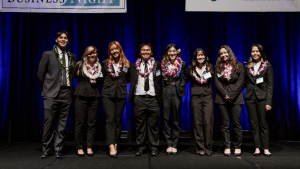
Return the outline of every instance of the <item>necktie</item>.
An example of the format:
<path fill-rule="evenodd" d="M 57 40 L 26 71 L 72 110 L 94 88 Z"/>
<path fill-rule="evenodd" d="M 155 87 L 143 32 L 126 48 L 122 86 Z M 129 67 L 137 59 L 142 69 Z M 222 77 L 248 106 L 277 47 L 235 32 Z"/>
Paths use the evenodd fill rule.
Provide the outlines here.
<path fill-rule="evenodd" d="M 66 87 L 67 85 L 67 78 L 66 73 L 67 73 L 65 68 L 62 66 L 62 82 L 61 80 L 62 86 Z M 63 52 L 62 55 L 62 63 L 66 66 L 65 56 L 65 52 Z"/>
<path fill-rule="evenodd" d="M 149 91 L 149 75 L 144 77 L 145 82 L 144 89 L 146 92 Z M 145 68 L 144 72 L 145 74 L 148 70 L 148 66 L 147 65 L 148 61 L 145 61 Z"/>

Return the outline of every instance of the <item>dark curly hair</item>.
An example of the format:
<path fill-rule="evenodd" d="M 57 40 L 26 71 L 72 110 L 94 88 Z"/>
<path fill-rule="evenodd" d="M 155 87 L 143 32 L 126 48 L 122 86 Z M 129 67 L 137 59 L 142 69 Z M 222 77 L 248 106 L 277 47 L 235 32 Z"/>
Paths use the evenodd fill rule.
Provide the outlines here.
<path fill-rule="evenodd" d="M 220 55 L 220 51 L 223 47 L 226 51 L 227 49 L 227 52 L 229 56 L 229 63 L 232 67 L 232 71 L 238 74 L 240 73 L 240 69 L 239 68 L 237 59 L 231 48 L 227 45 L 222 45 L 220 48 L 219 52 L 218 50 L 218 58 L 216 64 L 216 72 L 220 74 L 224 71 L 224 64 L 225 62 L 221 59 Z"/>
<path fill-rule="evenodd" d="M 193 76 L 193 70 L 195 70 L 197 65 L 197 55 L 199 51 L 202 51 L 205 57 L 205 61 L 202 63 L 205 65 L 209 68 L 212 74 L 214 73 L 213 67 L 211 63 L 210 65 L 210 62 L 208 56 L 205 51 L 201 48 L 197 48 L 194 52 L 191 65 L 189 67 L 189 72 L 190 76 Z"/>

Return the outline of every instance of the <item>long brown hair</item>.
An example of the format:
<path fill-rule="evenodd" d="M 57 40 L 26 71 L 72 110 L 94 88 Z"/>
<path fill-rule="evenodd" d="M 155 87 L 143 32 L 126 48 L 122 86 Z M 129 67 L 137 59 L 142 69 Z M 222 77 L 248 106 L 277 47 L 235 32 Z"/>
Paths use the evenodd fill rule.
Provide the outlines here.
<path fill-rule="evenodd" d="M 78 76 L 79 74 L 79 70 L 84 68 L 83 67 L 83 65 L 82 67 L 83 63 L 87 62 L 87 59 L 88 55 L 95 51 L 97 54 L 97 60 L 99 63 L 98 52 L 98 51 L 96 47 L 92 45 L 91 45 L 86 48 L 84 53 L 82 57 L 82 61 L 77 63 L 78 65 L 79 63 L 78 68 L 78 69 L 76 73 Z M 82 76 L 83 74 L 83 70 L 82 71 Z"/>
<path fill-rule="evenodd" d="M 104 60 L 104 62 L 109 62 L 113 63 L 114 60 L 112 55 L 110 53 L 110 49 L 112 45 L 116 45 L 116 46 L 120 52 L 120 62 L 122 63 L 128 68 L 130 67 L 130 63 L 127 59 L 123 51 L 123 49 L 119 42 L 117 41 L 113 41 L 109 44 L 108 49 L 108 57 L 109 55 L 108 59 Z"/>
<path fill-rule="evenodd" d="M 196 70 L 196 67 L 198 63 L 197 58 L 198 51 L 202 51 L 205 57 L 204 66 L 205 64 L 207 68 L 209 68 L 212 74 L 214 73 L 214 69 L 212 65 L 210 63 L 208 56 L 205 51 L 201 48 L 197 48 L 194 52 L 192 60 L 192 64 L 189 67 L 189 72 L 190 76 L 193 76 L 193 71 Z"/>
<path fill-rule="evenodd" d="M 216 64 L 216 72 L 220 74 L 220 73 L 224 71 L 225 67 L 224 69 L 224 64 L 225 62 L 221 59 L 220 55 L 220 51 L 223 47 L 226 51 L 227 49 L 227 52 L 229 56 L 229 63 L 232 67 L 232 71 L 238 74 L 240 73 L 240 72 L 237 59 L 231 48 L 227 45 L 222 45 L 224 46 L 221 46 L 218 52 L 218 58 Z"/>

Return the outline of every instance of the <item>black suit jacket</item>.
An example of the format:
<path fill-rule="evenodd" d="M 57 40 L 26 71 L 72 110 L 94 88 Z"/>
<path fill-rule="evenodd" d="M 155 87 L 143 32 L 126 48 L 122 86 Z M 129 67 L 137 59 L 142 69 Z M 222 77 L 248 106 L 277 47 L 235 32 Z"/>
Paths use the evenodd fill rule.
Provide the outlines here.
<path fill-rule="evenodd" d="M 161 96 L 159 83 L 161 80 L 162 76 L 161 63 L 157 61 L 155 61 L 155 65 L 154 65 L 152 73 L 153 77 L 155 93 L 157 98 L 159 102 L 160 105 L 161 103 Z M 136 95 L 134 95 L 138 81 L 139 72 L 136 69 L 135 63 L 134 63 L 132 64 L 131 65 L 131 74 L 130 83 L 131 81 L 129 96 L 129 102 L 133 102 L 134 96 Z M 156 71 L 160 70 L 160 75 L 158 76 L 156 76 Z"/>
<path fill-rule="evenodd" d="M 61 84 L 61 78 L 62 69 L 64 69 L 59 61 L 58 57 L 55 53 L 54 49 L 53 49 L 49 51 L 45 51 L 42 56 L 41 60 L 39 64 L 37 75 L 39 80 L 39 83 L 42 89 L 42 96 L 44 97 L 51 98 L 55 98 L 58 94 L 60 90 Z M 71 53 L 71 65 L 69 69 L 69 76 L 71 88 L 72 94 L 73 92 L 74 76 L 74 68 L 76 59 L 75 55 Z"/>
<path fill-rule="evenodd" d="M 217 73 L 214 75 L 215 79 L 215 83 L 217 90 L 216 98 L 215 99 L 215 103 L 220 104 L 224 104 L 231 103 L 225 99 L 227 94 L 232 100 L 231 102 L 234 104 L 244 104 L 244 102 L 242 94 L 242 89 L 244 81 L 244 71 L 243 64 L 239 62 L 238 63 L 239 68 L 241 73 L 237 74 L 233 72 L 232 71 L 231 78 L 229 81 L 225 78 L 224 79 L 224 75 L 218 77 Z"/>
<path fill-rule="evenodd" d="M 247 87 L 245 94 L 245 99 L 250 99 L 254 91 L 258 99 L 263 100 L 267 99 L 266 100 L 266 104 L 272 106 L 273 91 L 274 85 L 274 81 L 273 68 L 271 64 L 269 63 L 268 62 L 266 69 L 259 75 L 255 77 L 251 74 L 249 73 L 249 69 L 246 65 L 245 68 L 245 82 L 244 87 Z M 256 79 L 260 78 L 263 77 L 263 82 L 258 84 L 256 84 Z M 254 70 L 253 66 L 252 69 Z M 261 63 L 261 65 L 260 68 L 262 65 Z"/>
<path fill-rule="evenodd" d="M 181 71 L 183 72 L 180 76 L 176 78 L 175 84 L 177 93 L 179 97 L 183 97 L 185 95 L 186 91 L 185 92 L 186 88 L 186 83 L 184 79 L 184 75 L 185 77 L 187 72 L 186 62 L 182 61 L 182 66 Z M 165 83 L 165 81 L 163 81 L 162 86 L 163 88 L 166 84 Z"/>
<path fill-rule="evenodd" d="M 77 77 L 78 81 L 77 80 L 77 85 L 74 94 L 74 96 L 92 97 L 100 97 L 100 95 L 97 85 L 101 85 L 99 84 L 103 81 L 102 79 L 104 78 L 99 77 L 96 79 L 96 83 L 94 84 L 90 83 L 90 79 L 83 73 L 83 63 L 84 61 L 80 60 L 82 61 L 77 62 L 75 66 L 74 78 L 75 77 Z M 100 71 L 102 71 L 101 69 Z"/>
<path fill-rule="evenodd" d="M 108 70 L 107 66 L 108 66 L 107 62 L 104 62 L 103 65 L 103 76 L 104 80 L 102 92 L 102 97 L 115 98 L 127 98 L 127 83 L 131 82 L 130 81 L 130 68 L 127 68 L 127 72 L 124 71 L 124 64 L 122 64 L 122 68 L 120 73 L 118 77 L 114 78 L 111 77 Z M 112 67 L 112 69 L 115 74 L 115 71 Z"/>
<path fill-rule="evenodd" d="M 207 79 L 207 83 L 200 84 L 200 83 L 196 81 L 196 80 L 190 73 L 190 69 L 188 69 L 188 73 L 186 77 L 185 75 L 185 80 L 187 83 L 190 79 L 192 82 L 191 91 L 191 95 L 203 95 L 205 96 L 209 95 L 213 95 L 212 85 L 212 81 L 214 76 L 214 74 L 211 74 L 212 77 L 211 77 Z M 208 72 L 208 68 L 206 66 L 206 70 L 202 73 L 206 73 Z M 196 72 L 199 77 L 201 76 Z"/>

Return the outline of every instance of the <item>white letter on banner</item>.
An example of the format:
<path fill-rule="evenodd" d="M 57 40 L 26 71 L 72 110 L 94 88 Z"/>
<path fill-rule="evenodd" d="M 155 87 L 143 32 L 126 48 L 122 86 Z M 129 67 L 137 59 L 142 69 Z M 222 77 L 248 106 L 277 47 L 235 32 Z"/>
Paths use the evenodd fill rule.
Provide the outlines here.
<path fill-rule="evenodd" d="M 98 0 L 98 3 L 101 3 L 100 0 Z"/>
<path fill-rule="evenodd" d="M 113 3 L 112 0 L 110 0 L 110 3 Z"/>
<path fill-rule="evenodd" d="M 106 3 L 106 1 L 104 0 L 103 1 L 102 3 Z"/>
<path fill-rule="evenodd" d="M 95 3 L 96 0 L 89 0 L 90 4 L 91 3 Z M 93 1 L 94 2 L 92 2 L 92 1 Z"/>

